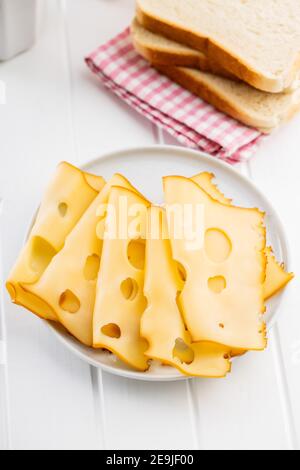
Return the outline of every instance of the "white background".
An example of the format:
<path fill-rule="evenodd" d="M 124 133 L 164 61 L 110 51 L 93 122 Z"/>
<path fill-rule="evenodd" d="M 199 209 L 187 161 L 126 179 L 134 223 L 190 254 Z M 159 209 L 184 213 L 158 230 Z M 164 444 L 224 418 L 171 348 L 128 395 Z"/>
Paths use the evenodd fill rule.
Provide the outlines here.
<path fill-rule="evenodd" d="M 6 292 L 1 292 L 0 317 L 0 449 L 294 449 L 299 447 L 300 425 L 300 335 L 299 281 L 296 277 L 283 304 L 280 320 L 271 333 L 269 348 L 265 353 L 247 355 L 236 362 L 233 372 L 225 381 L 197 380 L 161 384 L 136 382 L 109 375 L 85 364 L 64 349 L 38 319 L 10 303 Z M 21 247 L 27 224 L 58 161 L 67 160 L 79 165 L 105 152 L 122 147 L 175 142 L 158 131 L 104 89 L 86 68 L 82 57 L 130 24 L 134 9 L 134 0 L 43 0 L 46 9 L 38 43 L 32 50 L 0 66 L 0 79 L 6 83 L 7 105 L 0 105 L 0 172 L 2 277 L 6 276 Z M 242 172 L 249 175 L 266 194 L 280 213 L 290 238 L 294 271 L 300 271 L 300 120 L 299 116 L 265 142 L 250 164 L 239 167 Z"/>

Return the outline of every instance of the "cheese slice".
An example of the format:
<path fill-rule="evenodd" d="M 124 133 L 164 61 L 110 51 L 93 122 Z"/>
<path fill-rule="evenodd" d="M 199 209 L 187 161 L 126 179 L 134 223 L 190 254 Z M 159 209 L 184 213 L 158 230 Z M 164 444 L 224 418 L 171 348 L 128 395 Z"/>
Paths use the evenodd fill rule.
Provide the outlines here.
<path fill-rule="evenodd" d="M 229 372 L 231 367 L 229 359 L 230 349 L 218 344 L 202 342 L 192 344 L 190 336 L 186 329 L 177 301 L 178 295 L 183 288 L 183 282 L 178 272 L 177 265 L 172 258 L 171 245 L 169 239 L 163 236 L 155 237 L 154 232 L 161 234 L 167 233 L 167 223 L 165 211 L 161 208 L 152 206 L 148 211 L 148 233 L 146 247 L 145 283 L 144 292 L 148 301 L 148 306 L 141 319 L 141 335 L 149 342 L 149 349 L 145 352 L 149 358 L 158 360 L 175 367 L 185 375 L 203 377 L 223 377 Z M 154 224 L 159 228 L 153 229 Z"/>
<path fill-rule="evenodd" d="M 145 240 L 145 227 L 147 214 L 146 210 L 150 203 L 134 192 L 116 187 L 111 190 L 108 206 L 115 215 L 115 236 L 105 237 L 103 245 L 101 262 L 97 285 L 96 300 L 94 314 L 94 347 L 107 349 L 115 354 L 127 364 L 140 371 L 148 370 L 148 359 L 144 354 L 148 346 L 147 342 L 140 336 L 140 318 L 146 307 L 146 301 L 143 293 L 144 275 Z M 128 223 L 128 229 L 124 226 Z M 97 235 L 100 236 L 101 229 Z"/>
<path fill-rule="evenodd" d="M 62 325 L 75 337 L 82 343 L 91 347 L 93 343 L 93 314 L 96 290 L 96 283 L 100 264 L 103 240 L 97 237 L 97 224 L 102 224 L 111 188 L 115 185 L 131 188 L 130 184 L 122 175 L 115 174 L 92 203 L 68 237 L 62 250 L 56 255 L 39 281 L 34 284 L 22 286 L 26 291 L 39 298 L 53 309 Z"/>
<path fill-rule="evenodd" d="M 267 262 L 266 280 L 264 286 L 264 291 L 265 299 L 268 300 L 276 294 L 286 286 L 294 277 L 294 273 L 287 273 L 285 270 L 284 264 L 280 264 L 276 259 L 274 255 L 271 247 L 266 248 Z"/>
<path fill-rule="evenodd" d="M 294 277 L 294 275 L 285 271 L 284 265 L 279 263 L 274 256 L 272 248 L 268 247 L 265 252 L 267 259 L 266 279 L 264 285 L 264 296 L 266 301 L 282 290 Z M 191 178 L 194 181 L 212 197 L 223 204 L 232 204 L 232 200 L 226 198 L 213 181 L 215 177 L 215 175 L 211 173 L 203 172 Z"/>
<path fill-rule="evenodd" d="M 57 318 L 55 313 L 50 306 L 23 289 L 22 284 L 35 283 L 40 279 L 53 258 L 62 248 L 67 236 L 75 226 L 83 214 L 106 183 L 102 178 L 82 171 L 63 161 L 59 166 L 44 196 L 35 222 L 29 238 L 7 280 L 6 286 L 13 302 L 25 307 L 42 318 L 55 321 Z"/>
<path fill-rule="evenodd" d="M 197 215 L 199 207 L 203 209 L 203 243 L 192 244 L 185 231 L 180 238 L 175 232 L 169 219 L 170 234 L 174 258 L 185 268 L 187 279 L 179 300 L 187 327 L 192 337 L 192 342 L 209 341 L 222 344 L 235 349 L 262 350 L 266 347 L 266 327 L 261 315 L 265 312 L 263 285 L 265 279 L 266 261 L 264 252 L 266 243 L 266 233 L 264 225 L 264 214 L 256 209 L 246 209 L 222 204 L 210 197 L 199 185 L 187 178 L 174 176 L 165 178 L 164 183 L 165 194 L 168 212 L 175 208 L 180 209 L 186 218 L 179 219 L 185 230 L 195 228 L 188 216 L 191 212 Z"/>
<path fill-rule="evenodd" d="M 232 200 L 227 198 L 220 190 L 214 181 L 215 177 L 216 176 L 212 173 L 207 172 L 203 172 L 201 173 L 196 175 L 191 178 L 196 183 L 213 198 L 221 203 L 225 204 L 230 205 L 232 204 Z"/>

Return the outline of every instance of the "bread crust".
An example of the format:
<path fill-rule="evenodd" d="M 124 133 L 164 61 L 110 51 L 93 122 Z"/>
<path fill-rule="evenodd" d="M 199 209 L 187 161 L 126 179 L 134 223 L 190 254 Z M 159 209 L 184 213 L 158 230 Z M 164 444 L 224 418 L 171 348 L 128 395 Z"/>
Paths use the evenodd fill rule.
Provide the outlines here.
<path fill-rule="evenodd" d="M 157 70 L 188 90 L 213 106 L 219 110 L 250 127 L 253 127 L 265 134 L 269 134 L 283 122 L 287 121 L 293 117 L 300 108 L 300 102 L 295 104 L 290 108 L 288 110 L 286 114 L 278 117 L 278 122 L 274 125 L 274 117 L 270 118 L 270 120 L 246 113 L 237 103 L 231 102 L 224 96 L 215 89 L 212 84 L 211 88 L 207 82 L 196 80 L 188 72 L 188 70 L 180 67 L 172 67 L 155 64 L 154 66 Z"/>
<path fill-rule="evenodd" d="M 234 76 L 260 90 L 272 93 L 282 93 L 291 87 L 300 69 L 300 52 L 290 71 L 285 79 L 265 76 L 259 73 L 228 51 L 221 45 L 209 38 L 201 36 L 187 29 L 181 28 L 171 23 L 163 22 L 157 17 L 151 15 L 144 11 L 137 5 L 136 15 L 139 23 L 151 32 L 162 35 L 170 39 L 191 47 L 205 54 L 209 62 L 211 61 Z"/>
<path fill-rule="evenodd" d="M 131 30 L 132 42 L 138 53 L 151 63 L 162 65 L 188 67 L 211 73 L 235 80 L 239 80 L 235 76 L 221 67 L 213 61 L 208 59 L 206 55 L 200 51 L 194 50 L 190 52 L 181 50 L 180 52 L 171 51 L 167 51 L 166 48 L 155 47 L 144 43 L 139 37 L 135 29 L 136 18 L 132 23 Z"/>
<path fill-rule="evenodd" d="M 134 47 L 138 53 L 151 63 L 169 66 L 181 66 L 186 67 L 199 68 L 204 71 L 209 71 L 207 60 L 204 54 L 199 53 L 199 55 L 195 54 L 190 54 L 186 52 L 176 53 L 171 53 L 161 49 L 157 49 L 149 47 L 141 43 L 133 34 L 132 40 Z"/>

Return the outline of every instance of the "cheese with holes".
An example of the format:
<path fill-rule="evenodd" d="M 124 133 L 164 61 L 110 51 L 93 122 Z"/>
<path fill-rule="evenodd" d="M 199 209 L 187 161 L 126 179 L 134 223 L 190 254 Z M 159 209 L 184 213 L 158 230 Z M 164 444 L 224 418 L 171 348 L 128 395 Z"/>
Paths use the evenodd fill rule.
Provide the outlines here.
<path fill-rule="evenodd" d="M 164 186 L 168 215 L 174 208 L 184 229 L 180 237 L 173 230 L 174 221 L 169 217 L 170 236 L 174 258 L 185 267 L 187 279 L 179 300 L 187 327 L 192 337 L 192 342 L 210 341 L 222 344 L 235 349 L 262 350 L 266 347 L 266 329 L 261 315 L 265 312 L 263 284 L 265 279 L 266 259 L 264 252 L 266 243 L 266 233 L 264 225 L 264 214 L 256 209 L 246 209 L 222 204 L 212 198 L 194 182 L 187 178 L 177 176 L 164 178 Z M 196 224 L 190 216 L 191 213 L 197 220 L 200 207 L 203 211 L 202 225 L 203 239 L 194 243 L 191 236 Z"/>
<path fill-rule="evenodd" d="M 143 292 L 144 276 L 145 232 L 147 212 L 146 210 L 151 204 L 136 193 L 120 188 L 112 188 L 109 200 L 109 207 L 115 215 L 115 224 L 109 223 L 109 236 L 104 239 L 101 262 L 97 285 L 96 300 L 94 314 L 94 347 L 107 349 L 114 353 L 126 363 L 138 370 L 143 371 L 148 370 L 148 359 L 144 354 L 147 348 L 147 342 L 140 335 L 140 322 L 141 316 L 146 306 L 146 302 Z M 115 237 L 111 228 L 114 224 Z M 108 213 L 106 217 L 112 220 Z"/>
<path fill-rule="evenodd" d="M 179 274 L 177 265 L 172 258 L 171 245 L 169 239 L 163 235 L 168 232 L 165 211 L 158 207 L 153 206 L 148 213 L 148 233 L 146 245 L 145 281 L 144 293 L 148 301 L 148 306 L 141 319 L 141 335 L 149 342 L 149 349 L 145 352 L 149 358 L 159 360 L 166 364 L 170 364 L 186 375 L 202 377 L 224 377 L 230 370 L 230 363 L 229 359 L 230 349 L 217 344 L 204 342 L 192 344 L 190 336 L 186 329 L 177 301 L 178 295 L 183 287 L 183 282 Z M 159 233 L 159 237 L 155 237 L 155 233 Z"/>
<path fill-rule="evenodd" d="M 93 332 L 92 327 L 96 288 L 96 284 L 100 263 L 103 241 L 97 237 L 97 227 L 103 220 L 111 188 L 115 185 L 132 188 L 126 179 L 117 173 L 105 186 L 87 210 L 66 240 L 64 247 L 54 258 L 43 275 L 37 283 L 30 285 L 23 285 L 24 289 L 39 298 L 53 309 L 62 325 L 75 337 L 82 343 L 89 346 L 93 345 Z"/>
<path fill-rule="evenodd" d="M 25 307 L 41 317 L 53 321 L 57 320 L 56 314 L 49 305 L 24 290 L 23 284 L 33 284 L 39 280 L 53 258 L 62 248 L 68 235 L 75 226 L 83 214 L 104 186 L 105 182 L 102 177 L 95 176 L 80 170 L 67 163 L 63 162 L 59 166 L 44 196 L 34 225 L 28 240 L 8 278 L 6 285 L 13 302 Z"/>
<path fill-rule="evenodd" d="M 277 293 L 282 289 L 294 278 L 294 274 L 286 272 L 283 264 L 280 264 L 276 259 L 271 248 L 270 247 L 266 249 L 267 261 L 266 282 L 265 280 L 264 289 L 265 299 L 269 299 Z"/>
<path fill-rule="evenodd" d="M 294 275 L 285 271 L 284 266 L 277 261 L 273 253 L 272 248 L 268 247 L 265 252 L 267 259 L 267 263 L 266 278 L 264 286 L 264 294 L 265 300 L 267 300 L 280 291 L 293 279 Z M 212 197 L 222 203 L 232 205 L 232 200 L 226 198 L 213 181 L 215 177 L 213 174 L 204 172 L 197 175 L 190 179 L 194 181 Z"/>

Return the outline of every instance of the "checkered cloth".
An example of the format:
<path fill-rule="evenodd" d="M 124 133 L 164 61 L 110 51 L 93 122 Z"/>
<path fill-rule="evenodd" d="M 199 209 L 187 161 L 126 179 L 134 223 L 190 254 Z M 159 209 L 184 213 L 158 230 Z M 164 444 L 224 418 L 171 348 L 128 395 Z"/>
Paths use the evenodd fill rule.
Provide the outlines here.
<path fill-rule="evenodd" d="M 191 148 L 202 150 L 218 158 L 231 163 L 246 161 L 254 154 L 263 135 L 257 130 L 243 125 L 235 120 L 222 113 L 162 75 L 155 70 L 135 51 L 131 41 L 129 28 L 116 37 L 100 47 L 86 58 L 86 62 L 92 71 L 100 78 L 104 85 L 142 115 L 173 136 L 181 143 Z"/>

